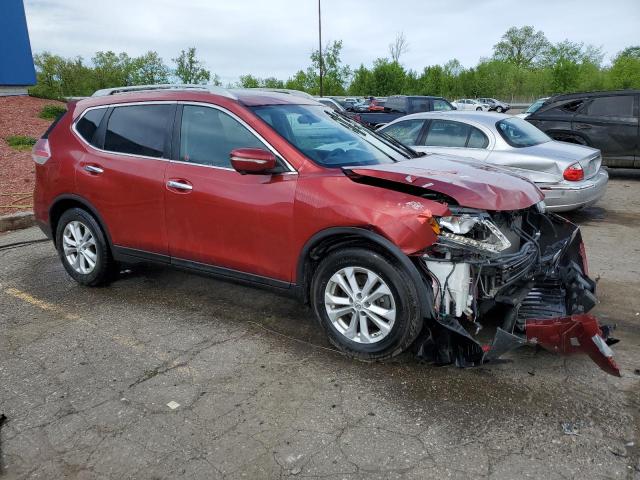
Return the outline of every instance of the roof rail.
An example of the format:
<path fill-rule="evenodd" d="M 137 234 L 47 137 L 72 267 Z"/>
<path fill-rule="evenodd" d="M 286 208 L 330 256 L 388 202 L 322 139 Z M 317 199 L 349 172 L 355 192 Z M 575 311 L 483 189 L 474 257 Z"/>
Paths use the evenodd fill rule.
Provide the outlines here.
<path fill-rule="evenodd" d="M 98 90 L 93 93 L 91 97 L 97 97 L 128 93 L 161 90 L 196 90 L 205 91 L 214 94 L 236 99 L 235 95 L 226 89 L 222 87 L 211 85 L 185 84 L 156 84 L 152 85 L 144 85 L 126 86 L 103 89 Z"/>
<path fill-rule="evenodd" d="M 281 88 L 257 87 L 253 87 L 247 90 L 254 90 L 268 92 L 283 93 L 310 99 L 314 99 L 314 97 L 306 92 L 298 90 Z"/>

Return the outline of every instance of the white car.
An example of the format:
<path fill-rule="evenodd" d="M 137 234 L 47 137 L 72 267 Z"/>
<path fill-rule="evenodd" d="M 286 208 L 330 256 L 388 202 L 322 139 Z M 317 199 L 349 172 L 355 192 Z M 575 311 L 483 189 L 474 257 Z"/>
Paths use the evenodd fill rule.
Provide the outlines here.
<path fill-rule="evenodd" d="M 489 106 L 472 99 L 458 99 L 451 103 L 456 107 L 457 110 L 461 110 L 463 111 L 467 110 L 476 111 L 489 111 Z"/>
<path fill-rule="evenodd" d="M 460 157 L 466 157 L 473 163 L 486 163 L 506 168 L 535 183 L 545 195 L 545 203 L 550 211 L 567 211 L 592 205 L 604 195 L 608 181 L 607 169 L 601 168 L 602 158 L 599 150 L 585 146 L 556 141 L 525 120 L 509 115 L 496 113 L 448 111 L 420 113 L 404 116 L 382 127 L 380 131 L 419 152 L 454 155 Z"/>

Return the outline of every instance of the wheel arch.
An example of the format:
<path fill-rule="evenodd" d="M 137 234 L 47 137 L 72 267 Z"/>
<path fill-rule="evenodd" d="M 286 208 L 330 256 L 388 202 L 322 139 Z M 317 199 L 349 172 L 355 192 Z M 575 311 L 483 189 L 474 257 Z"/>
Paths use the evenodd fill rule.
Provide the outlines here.
<path fill-rule="evenodd" d="M 112 242 L 110 234 L 103 219 L 94 206 L 87 200 L 80 196 L 72 194 L 64 194 L 57 197 L 52 204 L 49 210 L 49 224 L 51 231 L 51 236 L 55 246 L 56 240 L 56 236 L 57 226 L 60 219 L 64 212 L 72 208 L 80 208 L 86 211 L 92 215 L 100 227 L 107 240 L 109 248 L 112 252 Z"/>
<path fill-rule="evenodd" d="M 328 252 L 345 247 L 358 247 L 369 248 L 382 254 L 402 265 L 416 285 L 422 316 L 433 318 L 433 297 L 431 291 L 419 270 L 409 257 L 405 254 L 394 244 L 386 238 L 373 231 L 359 227 L 335 227 L 318 232 L 309 239 L 303 247 L 298 260 L 296 275 L 296 282 L 299 294 L 305 303 L 309 303 L 311 281 L 314 272 L 321 260 Z"/>

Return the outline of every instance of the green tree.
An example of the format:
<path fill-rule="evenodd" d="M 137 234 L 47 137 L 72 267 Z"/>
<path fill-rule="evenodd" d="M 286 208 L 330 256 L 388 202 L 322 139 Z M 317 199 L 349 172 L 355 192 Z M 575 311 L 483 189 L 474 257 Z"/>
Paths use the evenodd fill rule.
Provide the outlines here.
<path fill-rule="evenodd" d="M 164 63 L 162 58 L 154 51 L 149 51 L 143 55 L 132 60 L 130 72 L 130 81 L 132 85 L 138 85 L 161 84 L 169 83 L 169 69 Z"/>
<path fill-rule="evenodd" d="M 516 27 L 509 28 L 494 47 L 494 58 L 500 60 L 514 64 L 519 67 L 523 67 L 527 68 L 533 66 L 537 61 L 541 59 L 549 47 L 549 42 L 542 31 L 535 31 L 534 27 L 530 26 L 524 26 L 520 28 Z"/>
<path fill-rule="evenodd" d="M 132 75 L 133 65 L 132 60 L 125 51 L 118 54 L 112 51 L 98 51 L 92 59 L 94 67 L 93 72 L 96 89 L 132 85 Z"/>
<path fill-rule="evenodd" d="M 253 88 L 260 87 L 261 85 L 261 80 L 258 78 L 250 74 L 246 74 L 248 75 L 241 75 L 239 79 L 239 86 L 243 88 Z"/>
<path fill-rule="evenodd" d="M 182 50 L 179 56 L 171 60 L 176 64 L 175 73 L 176 77 L 183 83 L 188 84 L 203 84 L 211 81 L 211 72 L 204 68 L 204 64 L 196 56 L 196 47 L 191 47 L 186 50 Z M 220 85 L 219 79 L 215 74 L 212 83 Z"/>
<path fill-rule="evenodd" d="M 343 66 L 340 56 L 342 48 L 342 41 L 339 40 L 327 43 L 322 53 L 323 81 L 323 95 L 344 95 L 350 79 L 351 71 L 349 66 Z M 307 69 L 306 76 L 311 86 L 307 90 L 314 94 L 319 94 L 319 81 L 320 55 L 318 50 L 314 50 L 311 55 L 312 66 Z"/>
<path fill-rule="evenodd" d="M 633 47 L 629 47 L 620 52 L 614 59 L 611 67 L 607 73 L 606 83 L 606 87 L 612 89 L 626 89 L 631 88 L 640 89 L 640 45 Z"/>
<path fill-rule="evenodd" d="M 405 82 L 406 73 L 403 67 L 396 62 L 392 62 L 385 58 L 379 58 L 374 63 L 371 73 L 371 82 L 370 86 L 371 90 L 369 94 L 377 96 L 385 96 L 402 93 Z"/>
<path fill-rule="evenodd" d="M 268 88 L 284 88 L 285 86 L 283 81 L 278 79 L 274 77 L 269 77 L 262 80 L 261 85 L 262 86 Z"/>
<path fill-rule="evenodd" d="M 348 89 L 349 94 L 359 96 L 363 96 L 370 95 L 371 89 L 371 73 L 362 63 L 353 73 L 353 77 Z"/>

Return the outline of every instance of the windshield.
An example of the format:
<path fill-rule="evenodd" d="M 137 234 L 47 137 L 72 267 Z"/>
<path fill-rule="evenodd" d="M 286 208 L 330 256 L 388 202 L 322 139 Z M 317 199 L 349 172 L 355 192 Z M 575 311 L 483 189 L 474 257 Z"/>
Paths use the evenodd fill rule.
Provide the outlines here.
<path fill-rule="evenodd" d="M 270 105 L 253 107 L 252 111 L 291 144 L 317 164 L 331 168 L 335 167 L 386 164 L 410 158 L 409 154 L 393 146 L 391 142 L 342 115 L 329 110 L 325 106 L 307 105 Z"/>
<path fill-rule="evenodd" d="M 547 142 L 551 140 L 546 134 L 528 122 L 520 118 L 512 117 L 497 122 L 496 127 L 498 131 L 508 144 L 517 148 L 532 146 Z"/>
<path fill-rule="evenodd" d="M 545 101 L 546 100 L 538 100 L 529 107 L 525 112 L 526 113 L 533 113 L 537 111 L 542 106 Z"/>

